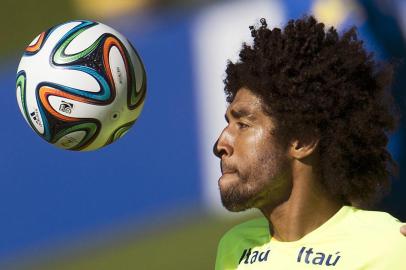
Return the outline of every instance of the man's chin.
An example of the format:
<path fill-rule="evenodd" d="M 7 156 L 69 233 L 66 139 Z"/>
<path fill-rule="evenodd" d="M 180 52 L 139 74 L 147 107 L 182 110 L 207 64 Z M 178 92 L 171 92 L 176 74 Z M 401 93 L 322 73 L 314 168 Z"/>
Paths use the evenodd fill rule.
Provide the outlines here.
<path fill-rule="evenodd" d="M 230 192 L 226 192 L 220 188 L 221 198 L 222 204 L 226 209 L 232 212 L 241 212 L 251 208 L 248 204 L 246 200 L 243 200 L 242 196 L 239 196 L 238 193 L 227 190 Z"/>
<path fill-rule="evenodd" d="M 223 206 L 229 211 L 232 212 L 242 212 L 247 210 L 251 208 L 247 207 L 246 207 L 239 205 L 226 203 L 222 201 Z"/>

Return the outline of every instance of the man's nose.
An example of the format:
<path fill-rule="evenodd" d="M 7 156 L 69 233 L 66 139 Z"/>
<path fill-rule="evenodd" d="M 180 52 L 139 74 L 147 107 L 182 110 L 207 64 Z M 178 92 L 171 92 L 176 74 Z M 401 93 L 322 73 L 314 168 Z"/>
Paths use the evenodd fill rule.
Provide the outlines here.
<path fill-rule="evenodd" d="M 213 151 L 214 155 L 220 158 L 225 155 L 229 156 L 232 154 L 233 150 L 233 149 L 229 141 L 230 139 L 230 134 L 228 134 L 227 129 L 228 128 L 224 129 L 215 143 L 213 147 Z"/>

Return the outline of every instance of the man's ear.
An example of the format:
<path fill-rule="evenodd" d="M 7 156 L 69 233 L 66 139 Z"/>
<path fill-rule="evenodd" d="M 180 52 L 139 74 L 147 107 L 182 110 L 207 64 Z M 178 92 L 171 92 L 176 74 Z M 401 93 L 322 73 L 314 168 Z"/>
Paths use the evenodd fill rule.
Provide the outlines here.
<path fill-rule="evenodd" d="M 300 160 L 305 158 L 309 156 L 316 151 L 317 148 L 319 143 L 319 138 L 315 137 L 311 138 L 303 139 L 295 139 L 291 141 L 289 149 L 289 154 L 292 158 Z"/>

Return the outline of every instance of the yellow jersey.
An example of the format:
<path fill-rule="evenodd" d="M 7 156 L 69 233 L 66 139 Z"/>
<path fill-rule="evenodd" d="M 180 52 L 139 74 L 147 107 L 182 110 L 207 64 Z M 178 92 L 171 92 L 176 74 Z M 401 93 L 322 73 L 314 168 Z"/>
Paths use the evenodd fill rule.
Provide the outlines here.
<path fill-rule="evenodd" d="M 269 231 L 268 221 L 264 218 L 255 219 L 238 225 L 225 234 L 219 244 L 215 270 L 247 270 L 251 269 L 260 270 L 279 270 L 284 269 L 288 270 L 303 269 L 366 270 L 406 270 L 406 239 L 399 230 L 402 224 L 388 213 L 373 211 L 366 211 L 344 205 L 335 215 L 318 228 L 297 241 L 289 242 L 280 242 L 273 238 Z"/>

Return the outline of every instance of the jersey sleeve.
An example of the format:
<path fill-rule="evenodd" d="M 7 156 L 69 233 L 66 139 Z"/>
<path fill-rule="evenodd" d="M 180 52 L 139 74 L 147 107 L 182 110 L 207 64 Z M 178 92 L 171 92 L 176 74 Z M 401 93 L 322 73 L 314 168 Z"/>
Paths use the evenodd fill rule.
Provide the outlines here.
<path fill-rule="evenodd" d="M 232 240 L 230 240 L 230 233 L 226 233 L 220 241 L 218 246 L 216 260 L 215 266 L 215 270 L 233 270 L 237 269 L 238 265 L 238 258 L 235 257 L 236 254 L 235 254 Z"/>
<path fill-rule="evenodd" d="M 250 220 L 235 226 L 226 233 L 221 239 L 218 246 L 215 268 L 217 270 L 234 270 L 238 268 L 241 260 L 250 254 L 252 247 L 261 246 L 269 241 L 269 234 L 268 223 L 265 218 L 258 218 L 256 219 Z"/>
<path fill-rule="evenodd" d="M 222 242 L 222 240 L 220 240 L 217 250 L 215 266 L 215 270 L 220 270 L 224 269 L 225 265 L 224 259 L 225 259 L 223 247 Z"/>
<path fill-rule="evenodd" d="M 371 270 L 381 270 L 385 269 L 396 270 L 406 270 L 406 237 L 401 234 L 399 230 L 401 225 L 400 221 L 394 230 L 394 232 L 386 236 L 381 242 L 383 244 L 372 247 L 370 251 L 375 250 L 374 252 L 379 254 L 376 258 L 371 264 Z"/>

